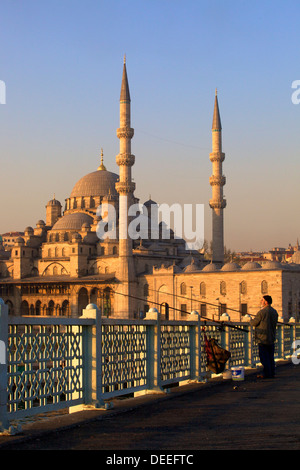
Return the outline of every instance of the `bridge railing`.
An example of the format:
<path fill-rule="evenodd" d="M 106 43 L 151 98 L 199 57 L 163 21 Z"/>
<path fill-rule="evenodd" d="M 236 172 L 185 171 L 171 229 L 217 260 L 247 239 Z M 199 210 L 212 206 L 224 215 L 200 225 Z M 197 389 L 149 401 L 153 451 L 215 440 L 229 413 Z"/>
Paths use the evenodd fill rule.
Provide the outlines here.
<path fill-rule="evenodd" d="M 203 322 L 199 316 L 192 315 L 185 321 L 165 321 L 156 310 L 142 320 L 133 320 L 101 318 L 100 312 L 93 306 L 88 306 L 81 318 L 45 317 L 20 317 L 8 316 L 7 306 L 0 302 L 0 432 L 6 432 L 11 422 L 31 415 L 62 409 L 77 410 L 80 406 L 107 407 L 112 398 L 124 395 L 161 391 L 175 384 L 181 384 L 187 381 L 201 381 L 209 379 L 210 374 L 207 369 L 204 342 L 204 329 L 207 337 L 214 337 L 219 344 L 232 352 L 227 368 L 239 365 L 246 367 L 255 367 L 259 364 L 258 349 L 253 340 L 253 330 L 248 322 L 235 323 Z M 276 359 L 288 359 L 293 353 L 293 343 L 300 338 L 300 325 L 295 323 L 278 324 L 275 352 Z"/>

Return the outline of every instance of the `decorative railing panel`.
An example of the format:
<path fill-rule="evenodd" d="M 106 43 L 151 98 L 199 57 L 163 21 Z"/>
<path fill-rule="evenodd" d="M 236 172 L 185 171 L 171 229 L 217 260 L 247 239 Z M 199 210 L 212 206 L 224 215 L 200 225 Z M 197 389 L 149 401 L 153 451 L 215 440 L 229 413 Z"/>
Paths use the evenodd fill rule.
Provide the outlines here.
<path fill-rule="evenodd" d="M 161 326 L 160 342 L 161 340 L 161 380 L 163 384 L 169 384 L 172 382 L 191 378 L 190 359 L 191 350 L 190 343 L 190 330 L 191 326 L 187 325 L 170 325 L 163 323 Z"/>
<path fill-rule="evenodd" d="M 146 325 L 132 323 L 128 325 L 116 324 L 111 325 L 107 324 L 102 325 L 102 361 L 101 370 L 102 380 L 102 393 L 105 398 L 113 395 L 116 396 L 120 394 L 129 393 L 133 390 L 141 390 L 147 386 L 147 368 L 146 364 L 147 354 L 147 338 Z"/>
<path fill-rule="evenodd" d="M 42 412 L 49 410 L 67 407 L 84 401 L 83 375 L 84 361 L 84 353 L 82 345 L 83 337 L 83 325 L 57 324 L 37 323 L 30 324 L 27 318 L 27 323 L 21 320 L 19 324 L 10 324 L 8 329 L 7 344 L 7 358 L 8 398 L 7 406 L 8 411 L 18 415 Z"/>

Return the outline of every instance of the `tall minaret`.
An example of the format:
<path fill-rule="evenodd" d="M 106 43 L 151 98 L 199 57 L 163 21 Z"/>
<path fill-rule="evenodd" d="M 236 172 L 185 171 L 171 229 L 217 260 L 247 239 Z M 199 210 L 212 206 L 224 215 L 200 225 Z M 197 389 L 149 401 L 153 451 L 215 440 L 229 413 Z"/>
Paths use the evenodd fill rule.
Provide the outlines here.
<path fill-rule="evenodd" d="M 119 294 L 116 299 L 117 303 L 116 316 L 129 318 L 133 316 L 132 299 L 129 297 L 132 292 L 131 286 L 134 280 L 134 273 L 132 249 L 132 240 L 128 235 L 128 209 L 133 202 L 133 195 L 135 188 L 135 183 L 132 182 L 131 168 L 134 164 L 135 160 L 135 156 L 131 154 L 131 140 L 134 134 L 134 130 L 131 126 L 131 119 L 130 96 L 128 83 L 125 56 L 124 58 L 123 73 L 120 97 L 120 126 L 117 130 L 117 136 L 120 142 L 120 152 L 115 159 L 119 168 L 119 182 L 116 183 L 116 189 L 119 194 L 119 257 L 118 278 L 120 282 Z"/>
<path fill-rule="evenodd" d="M 210 184 L 212 187 L 212 198 L 209 202 L 210 206 L 212 209 L 212 258 L 213 262 L 220 263 L 224 263 L 224 233 L 223 210 L 226 206 L 226 201 L 223 197 L 223 187 L 226 183 L 226 179 L 222 172 L 222 163 L 225 158 L 225 153 L 222 152 L 222 130 L 217 95 L 217 91 L 216 89 L 212 129 L 212 153 L 210 153 L 210 158 L 212 165 L 213 174 L 210 178 Z"/>

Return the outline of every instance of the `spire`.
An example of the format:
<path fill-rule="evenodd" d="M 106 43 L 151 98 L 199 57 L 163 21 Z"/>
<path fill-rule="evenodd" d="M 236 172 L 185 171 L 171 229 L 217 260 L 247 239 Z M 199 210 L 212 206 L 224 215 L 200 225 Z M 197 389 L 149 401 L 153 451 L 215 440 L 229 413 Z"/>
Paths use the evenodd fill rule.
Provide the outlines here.
<path fill-rule="evenodd" d="M 101 147 L 101 163 L 99 167 L 98 166 L 98 170 L 104 170 L 105 172 L 106 168 L 103 163 L 103 150 Z"/>
<path fill-rule="evenodd" d="M 129 101 L 130 103 L 130 97 L 128 81 L 127 77 L 126 62 L 126 57 L 124 54 L 123 76 L 122 79 L 121 91 L 120 96 L 120 101 Z"/>
<path fill-rule="evenodd" d="M 217 90 L 216 88 L 215 95 L 215 101 L 213 118 L 212 129 L 215 130 L 220 130 L 222 129 L 220 116 L 218 102 L 217 94 Z"/>

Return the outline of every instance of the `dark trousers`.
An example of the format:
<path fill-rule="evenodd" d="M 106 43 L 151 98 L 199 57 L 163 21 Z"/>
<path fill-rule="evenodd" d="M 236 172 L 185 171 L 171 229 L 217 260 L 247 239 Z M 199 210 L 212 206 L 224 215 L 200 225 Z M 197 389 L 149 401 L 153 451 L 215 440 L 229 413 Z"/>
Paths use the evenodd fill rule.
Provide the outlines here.
<path fill-rule="evenodd" d="M 261 363 L 263 367 L 263 371 L 264 377 L 269 378 L 274 377 L 275 373 L 274 351 L 274 344 L 259 344 L 259 355 Z"/>

